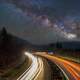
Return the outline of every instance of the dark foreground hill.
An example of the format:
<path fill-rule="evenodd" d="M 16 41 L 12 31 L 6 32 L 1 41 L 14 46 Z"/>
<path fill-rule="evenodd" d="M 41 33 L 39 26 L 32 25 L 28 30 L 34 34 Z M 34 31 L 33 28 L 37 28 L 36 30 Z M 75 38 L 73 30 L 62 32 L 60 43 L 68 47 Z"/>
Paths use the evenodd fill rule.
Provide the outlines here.
<path fill-rule="evenodd" d="M 0 70 L 2 70 L 10 67 L 14 67 L 22 63 L 25 59 L 24 54 L 25 48 L 24 41 L 12 35 L 7 33 L 5 29 L 4 27 L 2 31 L 0 31 Z"/>

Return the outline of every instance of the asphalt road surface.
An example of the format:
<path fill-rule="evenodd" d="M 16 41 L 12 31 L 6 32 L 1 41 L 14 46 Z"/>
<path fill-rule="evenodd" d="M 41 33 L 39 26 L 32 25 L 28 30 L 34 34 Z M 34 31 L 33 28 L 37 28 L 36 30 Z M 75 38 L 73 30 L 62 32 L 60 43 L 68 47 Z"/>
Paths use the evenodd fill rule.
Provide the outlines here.
<path fill-rule="evenodd" d="M 46 59 L 40 58 L 40 57 L 34 56 L 31 54 L 27 52 L 25 53 L 29 58 L 32 59 L 32 62 L 29 68 L 17 80 L 51 80 L 51 71 L 50 71 L 50 67 L 49 64 L 47 63 Z M 47 71 L 49 74 L 46 74 Z M 46 75 L 45 75 L 46 74 Z"/>
<path fill-rule="evenodd" d="M 80 80 L 80 64 L 73 62 L 69 60 L 64 59 L 60 57 L 53 55 L 46 54 L 36 53 L 36 55 L 41 56 L 48 59 L 57 65 L 61 70 L 65 76 L 66 76 L 67 80 Z"/>

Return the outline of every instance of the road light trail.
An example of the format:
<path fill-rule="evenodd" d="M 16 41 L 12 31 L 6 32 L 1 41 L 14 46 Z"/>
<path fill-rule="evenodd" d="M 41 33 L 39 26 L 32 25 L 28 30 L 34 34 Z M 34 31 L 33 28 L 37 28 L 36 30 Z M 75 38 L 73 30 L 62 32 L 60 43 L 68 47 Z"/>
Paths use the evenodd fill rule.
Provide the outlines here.
<path fill-rule="evenodd" d="M 43 69 L 43 62 L 41 58 L 36 57 L 31 54 L 26 52 L 25 54 L 32 59 L 32 63 L 30 67 L 16 80 L 37 80 L 37 79 L 39 75 Z"/>
<path fill-rule="evenodd" d="M 65 73 L 69 80 L 80 80 L 80 64 L 78 64 L 74 62 L 60 58 L 61 57 L 57 57 L 53 55 L 53 56 L 46 54 L 36 54 L 42 56 L 49 59 L 50 60 L 60 67 Z"/>

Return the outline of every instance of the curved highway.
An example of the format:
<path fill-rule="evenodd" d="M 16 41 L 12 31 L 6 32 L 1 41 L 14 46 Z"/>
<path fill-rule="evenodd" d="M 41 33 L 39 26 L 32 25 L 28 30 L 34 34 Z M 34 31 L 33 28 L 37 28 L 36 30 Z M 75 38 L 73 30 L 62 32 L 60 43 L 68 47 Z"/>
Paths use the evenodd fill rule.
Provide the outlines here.
<path fill-rule="evenodd" d="M 36 56 L 34 56 L 31 54 L 27 52 L 24 54 L 29 57 L 31 60 L 32 58 L 32 63 L 28 69 L 16 80 L 44 80 L 44 73 L 45 75 L 44 66 L 45 62 L 46 62 L 48 61 L 43 62 L 45 61 L 41 58 Z M 48 80 L 50 79 L 45 79 Z M 47 65 L 45 66 L 47 67 Z M 48 70 L 49 69 L 47 69 L 47 70 Z M 49 74 L 48 73 L 48 75 L 49 75 Z M 46 74 L 46 76 L 47 76 L 47 75 Z M 49 78 L 50 78 L 50 77 L 49 76 Z"/>
<path fill-rule="evenodd" d="M 80 64 L 67 60 L 60 57 L 59 57 L 52 55 L 52 56 L 48 54 L 44 54 L 38 53 L 37 55 L 41 56 L 48 59 L 57 65 L 61 70 L 64 74 L 66 76 L 67 80 L 80 80 Z"/>

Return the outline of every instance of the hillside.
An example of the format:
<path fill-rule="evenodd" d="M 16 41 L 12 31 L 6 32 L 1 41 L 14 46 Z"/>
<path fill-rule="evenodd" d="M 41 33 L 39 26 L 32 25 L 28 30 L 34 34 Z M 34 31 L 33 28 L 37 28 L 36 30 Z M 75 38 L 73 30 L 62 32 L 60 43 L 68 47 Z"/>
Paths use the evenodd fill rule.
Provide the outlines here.
<path fill-rule="evenodd" d="M 18 66 L 19 64 L 23 64 L 22 63 L 25 59 L 24 54 L 25 46 L 23 40 L 20 39 L 8 33 L 7 32 L 5 29 L 4 27 L 2 31 L 0 31 L 0 70 L 1 68 L 0 74 L 2 70 L 9 68 Z"/>

